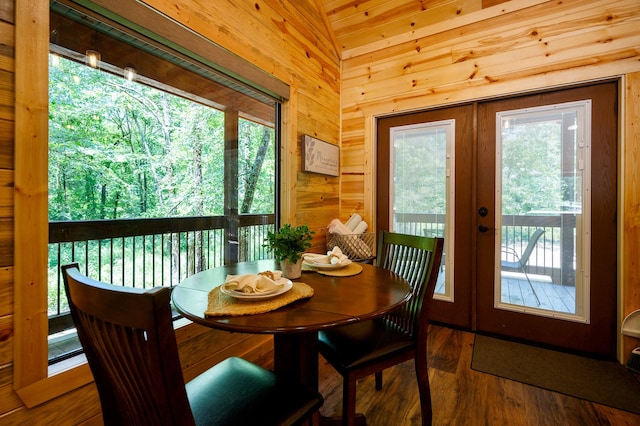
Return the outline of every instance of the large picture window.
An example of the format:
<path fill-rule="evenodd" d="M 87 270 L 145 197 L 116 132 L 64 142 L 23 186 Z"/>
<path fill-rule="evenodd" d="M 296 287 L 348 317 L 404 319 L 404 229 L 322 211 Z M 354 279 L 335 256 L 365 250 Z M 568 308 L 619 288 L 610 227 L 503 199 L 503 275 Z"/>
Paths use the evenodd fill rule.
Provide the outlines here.
<path fill-rule="evenodd" d="M 89 277 L 131 287 L 173 286 L 191 274 L 226 263 L 265 258 L 269 256 L 262 246 L 263 236 L 276 225 L 278 198 L 277 183 L 279 104 L 278 99 L 221 75 L 208 67 L 169 49 L 160 50 L 129 33 L 65 6 L 54 4 L 51 16 L 52 33 L 49 61 L 49 247 L 48 265 L 49 363 L 76 355 L 81 349 L 74 342 L 73 328 L 62 284 L 60 265 L 76 261 Z"/>

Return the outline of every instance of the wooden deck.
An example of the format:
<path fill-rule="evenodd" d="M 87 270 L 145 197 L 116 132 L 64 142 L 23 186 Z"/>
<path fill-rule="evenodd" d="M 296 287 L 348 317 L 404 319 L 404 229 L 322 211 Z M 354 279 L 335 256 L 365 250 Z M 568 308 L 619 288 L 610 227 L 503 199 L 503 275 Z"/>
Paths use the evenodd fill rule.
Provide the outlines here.
<path fill-rule="evenodd" d="M 574 286 L 565 286 L 552 282 L 549 276 L 529 274 L 529 278 L 531 283 L 531 287 L 524 274 L 512 272 L 502 272 L 503 281 L 501 302 L 528 307 L 555 311 L 565 313 L 575 313 L 576 300 Z M 444 280 L 441 275 L 436 288 L 436 293 L 444 293 Z M 540 302 L 536 299 L 536 294 Z"/>
<path fill-rule="evenodd" d="M 529 307 L 550 310 L 565 313 L 575 313 L 576 302 L 575 297 L 575 286 L 565 286 L 552 282 L 549 277 L 529 274 L 530 286 L 523 273 L 502 272 L 503 283 L 502 290 L 502 302 Z M 538 298 L 540 302 L 538 305 Z"/>

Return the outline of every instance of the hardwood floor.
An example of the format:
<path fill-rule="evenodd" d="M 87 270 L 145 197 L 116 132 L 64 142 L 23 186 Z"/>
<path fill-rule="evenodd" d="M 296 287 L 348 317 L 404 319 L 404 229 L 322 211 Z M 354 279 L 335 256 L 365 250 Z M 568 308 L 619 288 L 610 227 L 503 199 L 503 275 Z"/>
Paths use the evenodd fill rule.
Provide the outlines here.
<path fill-rule="evenodd" d="M 429 374 L 432 391 L 433 425 L 565 425 L 569 426 L 612 425 L 640 425 L 640 415 L 634 414 L 475 371 L 470 369 L 474 339 L 473 333 L 431 325 L 429 337 Z M 413 362 L 408 362 L 384 371 L 383 390 L 375 392 L 373 375 L 358 383 L 357 394 L 357 411 L 365 414 L 368 426 L 399 426 L 420 425 L 420 409 Z M 342 378 L 320 357 L 320 389 L 325 398 L 321 413 L 327 416 L 336 416 L 341 414 Z"/>

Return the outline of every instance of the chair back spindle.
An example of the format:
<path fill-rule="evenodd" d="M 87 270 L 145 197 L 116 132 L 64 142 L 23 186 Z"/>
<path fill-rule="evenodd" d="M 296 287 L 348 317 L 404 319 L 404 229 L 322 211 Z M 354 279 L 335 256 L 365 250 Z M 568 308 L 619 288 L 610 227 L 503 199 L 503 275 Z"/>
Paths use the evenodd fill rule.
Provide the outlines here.
<path fill-rule="evenodd" d="M 391 271 L 401 276 L 408 281 L 412 289 L 412 298 L 398 310 L 385 317 L 415 339 L 420 328 L 421 324 L 428 324 L 428 309 L 423 309 L 425 303 L 432 298 L 438 275 L 431 272 L 435 264 L 440 265 L 443 247 L 443 239 L 392 233 L 382 231 L 379 238 L 378 249 L 378 266 Z"/>

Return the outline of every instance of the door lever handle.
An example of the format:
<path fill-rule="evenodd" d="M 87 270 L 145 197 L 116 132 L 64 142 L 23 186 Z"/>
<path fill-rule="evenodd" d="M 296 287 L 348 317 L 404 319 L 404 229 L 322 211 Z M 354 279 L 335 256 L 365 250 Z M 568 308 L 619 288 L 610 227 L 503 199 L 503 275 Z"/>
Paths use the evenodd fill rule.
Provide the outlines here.
<path fill-rule="evenodd" d="M 479 225 L 478 230 L 483 233 L 485 233 L 491 229 L 491 228 L 488 227 L 484 225 Z"/>

